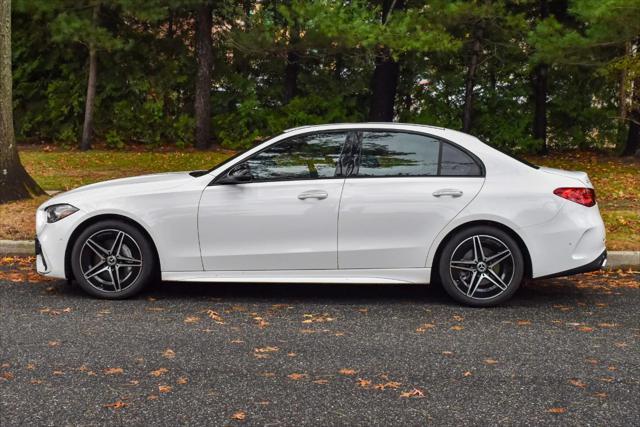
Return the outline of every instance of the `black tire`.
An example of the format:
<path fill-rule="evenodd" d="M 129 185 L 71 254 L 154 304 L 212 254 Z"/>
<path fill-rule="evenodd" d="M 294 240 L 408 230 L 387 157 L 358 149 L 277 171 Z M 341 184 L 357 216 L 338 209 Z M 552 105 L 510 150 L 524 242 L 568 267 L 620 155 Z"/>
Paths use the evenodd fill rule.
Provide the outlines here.
<path fill-rule="evenodd" d="M 455 300 L 465 305 L 477 307 L 486 307 L 498 305 L 511 298 L 518 289 L 523 281 L 525 270 L 525 261 L 518 243 L 507 233 L 498 228 L 487 226 L 474 226 L 460 231 L 447 241 L 442 251 L 438 264 L 438 271 L 441 283 L 445 291 Z M 479 246 L 482 250 L 477 249 L 479 241 Z M 494 263 L 494 267 L 488 267 Z"/>
<path fill-rule="evenodd" d="M 123 221 L 113 220 L 104 220 L 91 225 L 82 231 L 75 241 L 71 254 L 71 266 L 75 280 L 84 291 L 93 296 L 104 299 L 125 299 L 137 294 L 157 276 L 157 263 L 155 252 L 149 239 L 136 227 Z M 118 248 L 113 248 L 119 244 Z"/>

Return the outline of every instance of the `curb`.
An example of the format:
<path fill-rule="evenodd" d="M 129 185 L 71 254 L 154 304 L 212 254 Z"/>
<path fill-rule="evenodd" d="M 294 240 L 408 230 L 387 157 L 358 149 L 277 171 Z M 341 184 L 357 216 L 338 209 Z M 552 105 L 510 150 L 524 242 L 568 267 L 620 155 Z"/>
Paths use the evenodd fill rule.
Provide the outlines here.
<path fill-rule="evenodd" d="M 640 267 L 640 251 L 608 251 L 607 265 L 606 268 L 635 267 Z M 35 252 L 34 241 L 24 241 L 0 240 L 0 256 L 14 255 L 15 256 L 33 256 Z"/>

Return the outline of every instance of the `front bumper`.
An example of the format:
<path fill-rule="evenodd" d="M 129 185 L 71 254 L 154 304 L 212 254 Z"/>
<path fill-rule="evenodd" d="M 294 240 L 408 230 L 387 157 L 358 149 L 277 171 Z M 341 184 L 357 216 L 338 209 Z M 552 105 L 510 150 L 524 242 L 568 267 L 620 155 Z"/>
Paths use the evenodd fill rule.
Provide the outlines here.
<path fill-rule="evenodd" d="M 537 279 L 544 279 L 556 277 L 569 276 L 584 273 L 595 271 L 599 270 L 605 267 L 607 262 L 607 251 L 604 249 L 603 253 L 590 263 L 574 268 L 560 272 L 536 278 Z"/>

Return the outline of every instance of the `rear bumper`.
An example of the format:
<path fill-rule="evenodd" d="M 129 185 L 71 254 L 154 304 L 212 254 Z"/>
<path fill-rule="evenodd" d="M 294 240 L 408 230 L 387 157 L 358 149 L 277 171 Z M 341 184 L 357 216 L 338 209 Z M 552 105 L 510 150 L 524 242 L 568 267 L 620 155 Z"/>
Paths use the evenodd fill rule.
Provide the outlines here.
<path fill-rule="evenodd" d="M 569 276 L 584 273 L 595 271 L 599 270 L 605 267 L 607 262 L 607 252 L 606 250 L 594 260 L 584 265 L 574 268 L 560 272 L 536 278 L 537 279 L 544 279 L 556 277 Z"/>

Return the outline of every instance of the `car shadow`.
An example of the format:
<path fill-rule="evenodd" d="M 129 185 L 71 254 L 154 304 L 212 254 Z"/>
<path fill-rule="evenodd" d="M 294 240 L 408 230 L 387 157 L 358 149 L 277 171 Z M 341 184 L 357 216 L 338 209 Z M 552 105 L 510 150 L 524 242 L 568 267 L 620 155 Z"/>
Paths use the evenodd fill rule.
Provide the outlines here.
<path fill-rule="evenodd" d="M 151 298 L 177 301 L 219 299 L 232 303 L 266 303 L 271 304 L 287 302 L 310 302 L 322 304 L 366 304 L 373 305 L 418 303 L 431 305 L 460 306 L 450 298 L 440 285 L 382 284 L 266 284 L 244 283 L 203 283 L 157 282 L 150 286 L 134 299 L 142 300 Z M 500 306 L 507 307 L 544 306 L 551 304 L 570 304 L 588 299 L 594 293 L 576 287 L 571 279 L 553 279 L 528 282 L 508 301 Z M 57 294 L 78 298 L 89 297 L 76 285 L 68 286 L 63 282 L 58 282 Z"/>

